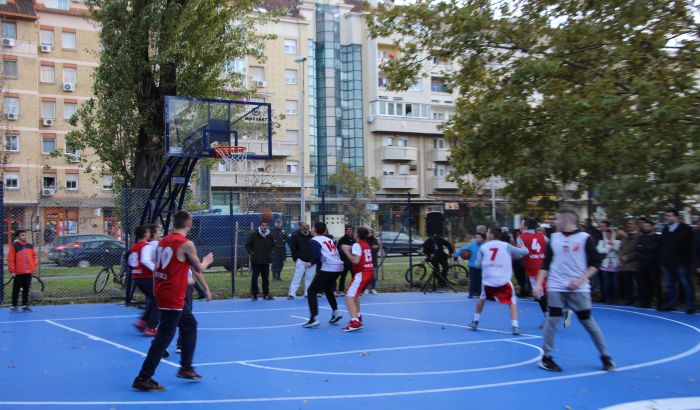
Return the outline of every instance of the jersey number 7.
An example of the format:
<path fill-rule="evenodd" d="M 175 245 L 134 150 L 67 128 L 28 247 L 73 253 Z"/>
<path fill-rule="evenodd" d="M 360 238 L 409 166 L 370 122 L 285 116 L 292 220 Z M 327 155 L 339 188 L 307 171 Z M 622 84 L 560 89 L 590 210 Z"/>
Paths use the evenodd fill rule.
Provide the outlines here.
<path fill-rule="evenodd" d="M 490 259 L 492 260 L 490 261 L 495 261 L 495 259 L 497 255 L 499 248 L 489 248 L 489 250 L 491 253 L 492 254 Z"/>

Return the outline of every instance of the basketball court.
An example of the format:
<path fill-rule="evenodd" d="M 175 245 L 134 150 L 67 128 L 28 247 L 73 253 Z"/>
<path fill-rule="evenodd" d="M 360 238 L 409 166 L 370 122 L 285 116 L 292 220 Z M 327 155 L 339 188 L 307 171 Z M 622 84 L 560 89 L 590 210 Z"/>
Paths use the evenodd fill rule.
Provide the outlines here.
<path fill-rule="evenodd" d="M 348 334 L 327 323 L 330 313 L 324 300 L 320 301 L 322 325 L 314 329 L 300 328 L 308 313 L 305 299 L 264 301 L 230 300 L 194 303 L 200 329 L 194 366 L 205 378 L 197 383 L 176 378 L 178 357 L 171 344 L 171 356 L 162 362 L 154 378 L 169 388 L 165 392 L 143 393 L 130 388 L 152 339 L 140 335 L 131 325 L 140 312 L 117 304 L 37 306 L 34 314 L 11 314 L 4 308 L 0 313 L 1 378 L 3 389 L 0 408 L 104 408 L 127 409 L 156 408 L 340 408 L 487 408 L 491 407 L 596 409 L 641 400 L 670 399 L 674 409 L 700 408 L 700 373 L 700 316 L 625 307 L 595 305 L 594 314 L 604 332 L 618 370 L 609 373 L 603 372 L 593 344 L 575 318 L 571 328 L 558 331 L 556 359 L 565 371 L 551 374 L 536 366 L 541 352 L 541 314 L 536 303 L 523 299 L 520 305 L 522 336 L 511 336 L 505 307 L 489 302 L 481 318 L 481 328 L 477 333 L 467 329 L 476 302 L 462 294 L 398 293 L 363 297 L 364 330 Z"/>

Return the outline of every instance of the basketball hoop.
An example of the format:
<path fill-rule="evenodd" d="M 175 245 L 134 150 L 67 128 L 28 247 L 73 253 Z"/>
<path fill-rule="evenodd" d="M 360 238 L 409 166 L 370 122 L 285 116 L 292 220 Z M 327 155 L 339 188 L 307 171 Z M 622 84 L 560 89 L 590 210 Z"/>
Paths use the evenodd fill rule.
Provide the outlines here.
<path fill-rule="evenodd" d="M 232 171 L 243 172 L 247 171 L 246 167 L 244 166 L 247 160 L 248 156 L 246 151 L 246 147 L 238 146 L 219 146 L 214 148 L 214 153 L 216 158 L 223 159 L 226 171 Z"/>

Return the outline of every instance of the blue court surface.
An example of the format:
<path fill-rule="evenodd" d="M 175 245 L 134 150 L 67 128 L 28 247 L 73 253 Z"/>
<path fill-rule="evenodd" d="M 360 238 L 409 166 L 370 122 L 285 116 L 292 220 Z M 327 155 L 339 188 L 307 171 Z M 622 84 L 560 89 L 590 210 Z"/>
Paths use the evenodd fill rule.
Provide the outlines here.
<path fill-rule="evenodd" d="M 130 388 L 151 341 L 131 327 L 140 311 L 117 305 L 38 306 L 32 314 L 10 314 L 7 308 L 0 311 L 0 408 L 19 408 L 182 409 L 271 408 L 318 409 L 446 409 L 526 408 L 533 409 L 594 409 L 650 399 L 673 399 L 674 407 L 625 407 L 621 408 L 700 408 L 700 316 L 624 307 L 596 306 L 593 313 L 604 333 L 618 370 L 608 373 L 599 370 L 601 365 L 591 340 L 575 319 L 571 328 L 558 330 L 556 359 L 565 371 L 551 374 L 537 367 L 541 342 L 541 312 L 532 301 L 520 300 L 520 323 L 525 335 L 518 337 L 509 334 L 510 323 L 505 306 L 489 302 L 481 318 L 481 331 L 467 330 L 476 303 L 462 294 L 399 293 L 362 297 L 365 328 L 352 334 L 339 332 L 340 327 L 326 323 L 330 315 L 325 299 L 320 299 L 322 325 L 315 329 L 300 328 L 308 313 L 305 299 L 265 301 L 227 300 L 194 303 L 200 331 L 194 365 L 205 379 L 195 382 L 175 378 L 178 365 L 173 343 L 169 360 L 162 362 L 154 378 L 169 388 L 165 392 L 143 393 Z"/>

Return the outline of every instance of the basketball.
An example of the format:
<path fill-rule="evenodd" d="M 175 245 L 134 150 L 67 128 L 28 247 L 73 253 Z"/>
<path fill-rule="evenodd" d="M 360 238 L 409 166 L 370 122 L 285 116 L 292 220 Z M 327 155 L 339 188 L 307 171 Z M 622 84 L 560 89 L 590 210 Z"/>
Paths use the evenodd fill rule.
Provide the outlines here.
<path fill-rule="evenodd" d="M 271 224 L 273 219 L 273 215 L 272 210 L 268 207 L 262 207 L 260 211 L 261 221 Z"/>
<path fill-rule="evenodd" d="M 461 252 L 460 255 L 459 255 L 461 259 L 465 260 L 469 260 L 471 258 L 472 254 L 470 250 L 465 250 Z"/>

